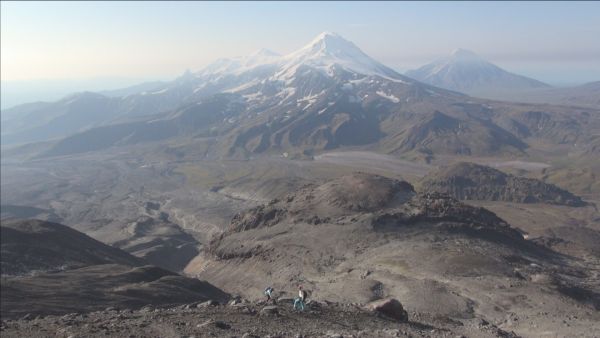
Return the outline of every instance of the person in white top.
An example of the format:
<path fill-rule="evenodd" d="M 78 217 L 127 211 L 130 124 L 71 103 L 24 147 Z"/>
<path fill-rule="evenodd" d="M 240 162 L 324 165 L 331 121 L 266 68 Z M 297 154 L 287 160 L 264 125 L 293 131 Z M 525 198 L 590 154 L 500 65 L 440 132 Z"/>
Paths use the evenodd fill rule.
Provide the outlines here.
<path fill-rule="evenodd" d="M 298 296 L 294 301 L 294 310 L 298 309 L 302 311 L 304 310 L 306 300 L 307 296 L 307 292 L 303 289 L 302 285 L 298 285 Z"/>
<path fill-rule="evenodd" d="M 273 295 L 272 296 L 274 289 L 270 286 L 265 289 L 264 293 L 267 298 L 266 301 L 268 302 L 273 300 L 274 302 Z"/>

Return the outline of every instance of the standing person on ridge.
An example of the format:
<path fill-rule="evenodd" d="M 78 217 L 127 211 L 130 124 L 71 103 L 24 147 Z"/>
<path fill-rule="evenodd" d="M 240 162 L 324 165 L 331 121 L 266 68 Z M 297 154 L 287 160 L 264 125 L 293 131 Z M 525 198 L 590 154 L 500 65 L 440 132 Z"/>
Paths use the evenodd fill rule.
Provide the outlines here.
<path fill-rule="evenodd" d="M 266 297 L 266 302 L 273 301 L 274 303 L 274 300 L 272 296 L 274 289 L 270 286 L 265 289 L 264 293 L 267 298 Z"/>
<path fill-rule="evenodd" d="M 298 285 L 298 296 L 294 301 L 294 310 L 298 309 L 302 311 L 304 311 L 305 303 L 308 293 L 303 289 L 302 285 Z"/>

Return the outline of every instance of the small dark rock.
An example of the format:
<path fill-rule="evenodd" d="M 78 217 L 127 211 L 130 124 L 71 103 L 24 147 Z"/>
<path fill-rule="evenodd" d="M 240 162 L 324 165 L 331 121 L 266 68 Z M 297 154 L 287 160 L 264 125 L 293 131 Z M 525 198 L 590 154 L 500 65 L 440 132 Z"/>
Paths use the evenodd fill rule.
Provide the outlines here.
<path fill-rule="evenodd" d="M 212 326 L 222 329 L 230 329 L 231 327 L 232 326 L 222 321 L 216 321 L 212 319 L 210 319 L 205 322 L 201 324 L 196 325 L 197 328 L 201 328 L 205 327 Z"/>
<path fill-rule="evenodd" d="M 241 313 L 246 314 L 252 315 L 256 313 L 257 312 L 253 309 L 248 307 L 244 307 L 241 309 Z"/>
<path fill-rule="evenodd" d="M 263 307 L 260 311 L 260 314 L 261 316 L 266 315 L 275 315 L 275 316 L 279 314 L 278 307 L 276 306 L 265 306 L 267 307 Z"/>
<path fill-rule="evenodd" d="M 214 326 L 221 329 L 230 329 L 231 327 L 232 326 L 222 321 L 215 321 Z"/>
<path fill-rule="evenodd" d="M 408 321 L 408 315 L 399 301 L 393 298 L 385 299 L 373 302 L 368 305 L 368 309 L 373 312 L 380 313 L 388 317 L 401 321 Z"/>

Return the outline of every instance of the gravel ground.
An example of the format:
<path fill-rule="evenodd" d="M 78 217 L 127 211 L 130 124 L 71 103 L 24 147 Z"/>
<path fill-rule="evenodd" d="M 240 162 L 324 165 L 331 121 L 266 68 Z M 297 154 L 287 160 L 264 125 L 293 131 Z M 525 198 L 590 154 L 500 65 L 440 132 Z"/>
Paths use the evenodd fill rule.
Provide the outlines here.
<path fill-rule="evenodd" d="M 171 337 L 464 337 L 514 337 L 515 335 L 498 329 L 493 325 L 482 320 L 471 320 L 459 321 L 446 318 L 431 318 L 426 315 L 415 313 L 409 314 L 409 322 L 399 322 L 366 310 L 356 304 L 322 303 L 313 302 L 304 312 L 295 312 L 290 303 L 271 305 L 243 302 L 235 305 L 224 305 L 190 304 L 169 308 L 156 308 L 148 306 L 138 310 L 108 308 L 102 311 L 87 313 L 74 313 L 61 316 L 35 317 L 26 315 L 22 319 L 11 321 L 1 321 L 1 337 Z"/>

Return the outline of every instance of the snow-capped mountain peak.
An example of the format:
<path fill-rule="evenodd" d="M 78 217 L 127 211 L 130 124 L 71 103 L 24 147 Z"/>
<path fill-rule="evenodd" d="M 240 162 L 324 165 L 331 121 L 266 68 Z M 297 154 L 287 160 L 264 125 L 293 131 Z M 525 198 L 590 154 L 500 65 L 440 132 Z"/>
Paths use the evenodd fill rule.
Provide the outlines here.
<path fill-rule="evenodd" d="M 301 66 L 311 67 L 329 75 L 333 75 L 333 68 L 337 66 L 347 71 L 362 75 L 376 75 L 401 81 L 408 80 L 396 72 L 371 58 L 353 43 L 347 40 L 337 33 L 329 32 L 323 32 L 306 45 L 298 50 L 283 56 L 266 49 L 261 49 L 245 57 L 228 58 L 220 59 L 209 65 L 196 74 L 200 77 L 218 78 L 224 75 L 239 75 L 266 66 L 275 68 L 270 80 L 280 80 L 289 81 Z"/>
<path fill-rule="evenodd" d="M 450 55 L 437 60 L 430 64 L 430 76 L 435 74 L 446 73 L 451 69 L 453 70 L 460 66 L 461 68 L 468 67 L 469 72 L 475 71 L 475 69 L 484 69 L 488 72 L 491 71 L 498 72 L 499 68 L 485 60 L 473 52 L 462 48 L 457 48 L 452 51 Z"/>
<path fill-rule="evenodd" d="M 251 70 L 257 67 L 267 65 L 274 65 L 278 63 L 281 58 L 280 54 L 264 48 L 254 52 L 247 56 L 231 58 L 221 58 L 212 63 L 197 73 L 198 76 L 217 75 L 222 75 L 231 74 L 238 75 Z"/>
<path fill-rule="evenodd" d="M 423 82 L 443 88 L 462 92 L 473 95 L 480 95 L 490 92 L 511 90 L 518 89 L 539 88 L 548 87 L 548 85 L 533 79 L 511 73 L 487 61 L 471 51 L 459 48 L 454 50 L 450 55 L 423 66 L 417 69 L 406 72 L 406 75 Z"/>
<path fill-rule="evenodd" d="M 469 50 L 464 49 L 460 48 L 456 48 L 458 49 L 453 50 L 451 54 L 450 55 L 450 59 L 457 60 L 465 60 L 463 61 L 472 60 L 483 60 L 477 54 Z"/>
<path fill-rule="evenodd" d="M 260 56 L 261 57 L 277 57 L 281 56 L 280 54 L 271 50 L 264 48 L 262 48 L 249 55 L 252 57 Z"/>
<path fill-rule="evenodd" d="M 220 59 L 195 74 L 199 81 L 199 85 L 194 89 L 194 93 L 199 93 L 206 89 L 210 91 L 218 90 L 226 92 L 243 92 L 247 94 L 254 90 L 258 94 L 266 84 L 276 88 L 281 88 L 282 83 L 288 86 L 297 80 L 304 81 L 308 79 L 314 80 L 314 75 L 320 74 L 330 78 L 346 77 L 348 75 L 354 79 L 376 75 L 397 82 L 411 83 L 412 81 L 380 63 L 370 57 L 354 44 L 336 33 L 328 32 L 322 32 L 309 43 L 296 51 L 283 56 L 264 48 L 244 57 Z"/>
<path fill-rule="evenodd" d="M 329 31 L 323 31 L 314 38 L 309 45 L 312 44 L 313 44 L 326 39 L 343 39 L 343 37 L 339 34 L 335 32 Z"/>
<path fill-rule="evenodd" d="M 242 63 L 246 66 L 254 66 L 267 64 L 271 64 L 275 63 L 280 59 L 281 55 L 275 52 L 268 49 L 262 48 L 255 52 L 242 59 Z"/>
<path fill-rule="evenodd" d="M 290 58 L 301 54 L 316 57 L 327 55 L 332 55 L 346 53 L 363 53 L 353 43 L 345 39 L 336 33 L 330 32 L 323 32 L 302 48 L 296 52 L 289 55 Z"/>
<path fill-rule="evenodd" d="M 276 77 L 285 79 L 291 77 L 300 66 L 309 66 L 321 70 L 330 75 L 332 67 L 336 65 L 342 67 L 343 69 L 364 75 L 379 75 L 385 77 L 399 77 L 397 73 L 368 56 L 353 43 L 345 39 L 337 33 L 327 32 L 323 32 L 302 48 L 281 58 L 283 62 L 282 68 Z"/>

